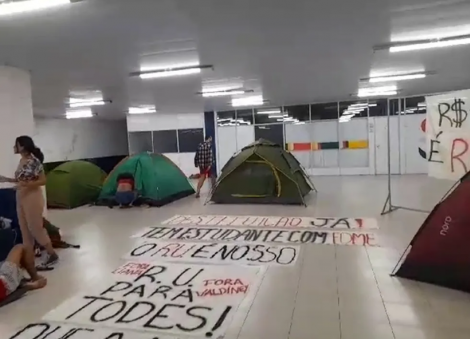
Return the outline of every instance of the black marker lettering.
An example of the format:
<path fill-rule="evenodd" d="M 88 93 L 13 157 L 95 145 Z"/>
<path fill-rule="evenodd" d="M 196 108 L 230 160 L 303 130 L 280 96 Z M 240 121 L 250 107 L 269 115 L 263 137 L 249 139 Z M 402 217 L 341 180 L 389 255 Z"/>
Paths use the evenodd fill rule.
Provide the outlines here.
<path fill-rule="evenodd" d="M 194 273 L 192 277 L 188 277 L 186 281 L 180 282 L 179 280 L 183 278 L 184 275 L 189 272 L 195 270 L 192 268 L 186 268 L 174 279 L 172 283 L 173 285 L 178 287 L 180 286 L 184 286 L 189 284 L 201 274 L 204 270 L 205 269 L 199 269 L 198 272 Z"/>
<path fill-rule="evenodd" d="M 317 238 L 319 237 L 321 239 L 320 243 L 323 244 L 325 243 L 329 234 L 333 234 L 334 233 L 320 232 L 314 232 L 314 234 L 313 238 L 311 242 L 313 243 L 317 243 Z"/>
<path fill-rule="evenodd" d="M 33 330 L 35 333 L 38 327 L 39 327 L 38 331 L 41 331 L 37 336 L 32 339 L 34 339 L 45 338 L 54 333 L 62 327 L 60 326 L 56 326 L 56 328 L 49 332 L 47 332 L 51 329 L 51 325 L 46 323 L 38 323 L 36 324 L 32 324 L 28 325 L 24 328 L 11 337 L 10 339 L 14 339 L 19 338 L 25 333 L 32 332 L 29 330 Z"/>
<path fill-rule="evenodd" d="M 298 233 L 302 233 L 299 231 L 291 231 L 293 232 L 289 232 L 288 241 L 288 242 L 295 243 L 299 242 L 299 240 L 293 240 L 294 236 L 298 234 Z"/>
<path fill-rule="evenodd" d="M 203 245 L 198 248 L 191 256 L 193 258 L 198 258 L 205 259 L 208 257 L 206 256 L 198 256 L 199 253 L 209 253 L 209 251 L 206 251 L 205 248 L 212 247 L 216 246 L 217 244 L 216 243 L 212 243 L 212 244 Z"/>
<path fill-rule="evenodd" d="M 106 290 L 99 295 L 103 296 L 108 293 L 125 291 L 126 290 L 133 286 L 132 283 L 128 282 L 119 281 L 117 282 Z"/>
<path fill-rule="evenodd" d="M 255 257 L 247 260 L 253 261 L 257 261 L 262 262 L 261 259 L 263 258 L 264 254 L 264 252 L 258 248 L 263 248 L 266 246 L 262 245 L 256 245 L 253 247 L 253 251 L 259 253 L 259 257 L 255 258 Z"/>
<path fill-rule="evenodd" d="M 173 326 L 175 325 L 165 326 L 158 326 L 152 323 L 158 318 L 163 319 L 169 318 L 167 314 L 163 314 L 166 308 L 172 308 L 170 307 L 177 308 L 184 308 L 186 307 L 182 305 L 172 304 L 165 304 L 156 314 L 143 325 L 144 328 L 151 328 L 161 330 L 169 330 L 175 327 Z"/>
<path fill-rule="evenodd" d="M 331 218 L 317 218 L 313 220 L 310 223 L 312 226 L 321 228 L 322 227 L 326 226 Z M 316 223 L 315 220 L 322 221 L 324 221 L 321 223 Z"/>
<path fill-rule="evenodd" d="M 140 236 L 142 238 L 153 238 L 157 235 L 161 233 L 168 228 L 164 227 L 150 227 L 149 231 L 146 233 Z"/>
<path fill-rule="evenodd" d="M 157 244 L 153 243 L 147 243 L 149 244 L 144 244 L 136 248 L 131 252 L 131 256 L 137 256 L 135 257 L 141 256 L 154 249 L 157 247 Z"/>
<path fill-rule="evenodd" d="M 156 307 L 153 303 L 148 302 L 144 301 L 138 301 L 123 314 L 120 318 L 115 321 L 115 323 L 122 323 L 127 324 L 135 322 L 145 317 L 154 311 Z M 143 306 L 147 308 L 146 312 L 141 313 L 139 312 L 137 316 L 133 318 L 127 319 L 126 319 L 134 310 L 138 308 L 143 308 L 140 306 Z"/>
<path fill-rule="evenodd" d="M 234 260 L 239 260 L 245 257 L 250 251 L 250 246 L 248 245 L 246 246 L 235 246 L 232 251 L 231 255 L 231 259 Z M 235 255 L 238 251 L 238 256 L 235 256 Z M 242 249 L 242 251 L 239 250 Z M 244 248 L 244 252 L 243 250 Z"/>
<path fill-rule="evenodd" d="M 450 127 L 453 127 L 452 119 L 446 115 L 449 113 L 450 113 L 451 106 L 449 104 L 445 103 L 440 103 L 438 104 L 439 122 L 439 127 L 441 127 L 443 123 L 443 118 L 447 119 L 450 124 Z"/>
<path fill-rule="evenodd" d="M 347 226 L 345 227 L 349 229 L 351 228 L 349 223 L 347 219 L 345 218 L 341 218 L 339 219 L 335 222 L 334 222 L 330 228 L 332 228 L 332 229 L 339 225 L 343 225 Z"/>
<path fill-rule="evenodd" d="M 107 321 L 119 315 L 122 311 L 126 309 L 127 305 L 127 302 L 123 300 L 117 300 L 119 301 L 114 301 L 102 307 L 93 313 L 90 317 L 90 321 L 94 322 L 94 323 Z M 118 305 L 118 310 L 113 314 L 100 319 L 98 317 L 99 313 L 110 308 L 114 306 L 114 305 Z"/>
<path fill-rule="evenodd" d="M 148 298 L 150 298 L 149 299 L 158 294 L 160 294 L 162 295 L 164 300 L 167 299 L 167 292 L 170 292 L 173 288 L 169 286 L 163 285 L 159 286 L 158 287 Z"/>
<path fill-rule="evenodd" d="M 272 258 L 265 261 L 264 262 L 268 263 L 276 260 L 277 254 L 271 251 L 271 247 L 267 247 L 266 249 L 266 253 L 268 253 L 272 255 Z"/>
<path fill-rule="evenodd" d="M 66 320 L 70 319 L 77 314 L 98 300 L 111 302 L 114 299 L 105 298 L 101 297 L 89 296 L 84 296 L 83 299 L 88 300 L 86 299 L 91 300 L 91 301 L 80 308 L 76 311 L 65 318 Z"/>
<path fill-rule="evenodd" d="M 296 248 L 290 247 L 284 247 L 280 249 L 279 255 L 277 258 L 277 263 L 284 265 L 288 265 L 294 261 L 297 255 L 296 250 Z M 282 261 L 281 260 L 284 254 L 284 251 L 289 252 L 287 251 L 291 252 L 289 256 L 289 254 L 286 254 L 287 257 L 290 257 L 290 260 L 284 262 Z"/>
<path fill-rule="evenodd" d="M 213 256 L 210 257 L 213 258 L 220 253 L 220 256 L 222 260 L 226 260 L 230 256 L 233 251 L 233 247 L 229 249 L 229 245 L 224 245 L 216 252 L 215 252 Z"/>
<path fill-rule="evenodd" d="M 193 294 L 191 289 L 186 289 L 182 291 L 177 295 L 170 300 L 172 301 L 176 301 L 180 298 L 188 299 L 186 300 L 190 303 L 194 302 L 193 301 Z"/>
<path fill-rule="evenodd" d="M 314 240 L 312 242 L 312 238 L 313 239 L 315 239 L 316 235 L 317 232 L 314 233 L 310 231 L 306 231 L 302 232 L 300 241 L 301 243 L 314 242 Z"/>
<path fill-rule="evenodd" d="M 435 154 L 439 154 L 440 153 L 438 149 L 440 142 L 438 139 L 443 132 L 441 130 L 436 136 L 436 140 L 430 140 L 431 144 L 430 145 L 430 149 L 428 161 L 430 162 L 443 163 L 443 161 L 441 160 L 437 160 L 433 159 L 433 155 Z"/>
<path fill-rule="evenodd" d="M 199 319 L 200 323 L 199 324 L 195 326 L 190 328 L 184 326 L 180 324 L 176 324 L 176 327 L 181 330 L 187 332 L 192 332 L 199 329 L 203 328 L 207 323 L 207 318 L 199 314 L 197 314 L 197 311 L 202 310 L 208 311 L 208 312 L 212 311 L 212 308 L 208 307 L 198 306 L 194 306 L 187 309 L 186 312 L 187 315 L 193 318 Z"/>
<path fill-rule="evenodd" d="M 232 308 L 231 306 L 227 306 L 226 308 L 216 323 L 213 327 L 211 331 L 206 333 L 206 337 L 212 337 L 213 333 L 214 332 L 219 328 L 220 328 L 230 312 Z"/>
<path fill-rule="evenodd" d="M 113 333 L 104 339 L 124 339 L 124 333 L 120 332 L 116 332 L 114 333 Z"/>
<path fill-rule="evenodd" d="M 248 230 L 248 233 L 246 237 L 245 236 L 245 241 L 254 241 L 252 242 L 258 241 L 258 240 L 261 236 L 263 232 L 262 230 Z"/>
<path fill-rule="evenodd" d="M 157 280 L 156 276 L 160 274 L 165 272 L 168 269 L 164 266 L 152 266 L 145 272 L 134 280 L 134 284 L 135 283 L 145 278 L 151 279 L 150 280 L 151 283 L 155 283 Z"/>
<path fill-rule="evenodd" d="M 282 231 L 282 230 L 280 231 L 275 231 L 278 233 L 275 235 L 276 236 L 272 238 L 271 242 L 281 242 L 283 241 L 278 241 L 278 239 L 282 237 L 286 232 L 287 231 Z"/>
<path fill-rule="evenodd" d="M 145 294 L 145 289 L 146 285 L 140 285 L 136 286 L 122 296 L 126 297 L 132 294 L 136 294 L 139 298 L 144 298 Z"/>
<path fill-rule="evenodd" d="M 273 231 L 269 230 L 268 230 L 266 231 L 265 232 L 265 236 L 263 240 L 264 242 L 268 242 L 269 241 L 268 239 L 271 234 Z"/>

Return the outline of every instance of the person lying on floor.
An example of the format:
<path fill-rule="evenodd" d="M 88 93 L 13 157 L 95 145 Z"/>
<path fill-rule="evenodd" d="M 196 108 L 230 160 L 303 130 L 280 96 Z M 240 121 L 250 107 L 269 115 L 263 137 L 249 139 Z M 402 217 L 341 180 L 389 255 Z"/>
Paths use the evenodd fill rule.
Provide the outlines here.
<path fill-rule="evenodd" d="M 115 200 L 117 204 L 118 204 L 120 208 L 132 207 L 133 204 L 137 197 L 137 193 L 135 191 L 135 184 L 133 175 L 127 173 L 123 173 L 118 176 L 117 181 L 117 187 L 115 196 Z"/>
<path fill-rule="evenodd" d="M 46 286 L 47 280 L 38 274 L 35 265 L 34 257 L 30 252 L 25 250 L 23 245 L 17 245 L 12 248 L 4 262 L 0 266 L 0 300 L 1 302 L 20 287 L 26 288 L 28 290 L 33 290 L 40 289 Z M 22 284 L 23 277 L 22 270 L 25 269 L 30 277 L 31 281 L 26 283 Z"/>

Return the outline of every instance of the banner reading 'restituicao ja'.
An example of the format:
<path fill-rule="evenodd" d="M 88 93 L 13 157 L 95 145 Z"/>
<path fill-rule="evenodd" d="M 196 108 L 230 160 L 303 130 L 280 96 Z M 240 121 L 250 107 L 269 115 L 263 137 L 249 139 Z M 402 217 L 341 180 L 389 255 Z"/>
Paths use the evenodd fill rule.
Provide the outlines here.
<path fill-rule="evenodd" d="M 442 179 L 457 180 L 470 170 L 470 151 L 469 147 L 470 139 L 470 117 L 467 116 L 470 111 L 470 90 L 454 92 L 433 96 L 426 97 L 427 111 L 427 117 L 426 130 L 428 149 L 427 157 L 428 163 L 428 172 L 429 176 Z"/>

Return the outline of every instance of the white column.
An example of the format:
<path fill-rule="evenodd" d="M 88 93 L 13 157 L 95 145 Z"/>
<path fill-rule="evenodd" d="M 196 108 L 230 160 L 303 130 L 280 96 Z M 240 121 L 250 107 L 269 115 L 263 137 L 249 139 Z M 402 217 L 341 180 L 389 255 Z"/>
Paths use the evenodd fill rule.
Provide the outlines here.
<path fill-rule="evenodd" d="M 13 149 L 15 140 L 18 136 L 25 135 L 32 136 L 34 132 L 34 124 L 32 98 L 31 81 L 29 72 L 16 68 L 5 66 L 0 66 L 0 174 L 7 176 L 12 177 L 19 161 L 19 157 L 13 153 Z"/>

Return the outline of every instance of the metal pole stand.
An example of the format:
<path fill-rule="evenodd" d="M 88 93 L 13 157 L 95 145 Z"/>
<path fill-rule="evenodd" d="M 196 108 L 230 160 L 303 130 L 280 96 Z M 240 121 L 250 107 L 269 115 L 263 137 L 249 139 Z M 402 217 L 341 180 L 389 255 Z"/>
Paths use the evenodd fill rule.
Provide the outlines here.
<path fill-rule="evenodd" d="M 387 144 L 388 176 L 388 192 L 387 197 L 382 210 L 381 215 L 385 215 L 393 212 L 400 209 L 405 210 L 416 212 L 425 213 L 430 213 L 430 211 L 419 209 L 393 205 L 392 200 L 391 175 L 391 149 L 390 134 L 391 136 L 390 129 L 390 101 L 391 100 L 387 99 Z M 401 101 L 402 100 L 398 99 L 398 110 L 402 111 L 400 107 L 401 105 Z"/>

